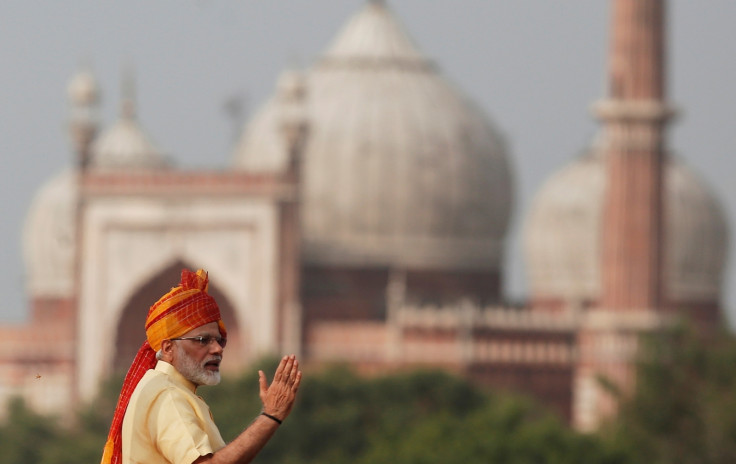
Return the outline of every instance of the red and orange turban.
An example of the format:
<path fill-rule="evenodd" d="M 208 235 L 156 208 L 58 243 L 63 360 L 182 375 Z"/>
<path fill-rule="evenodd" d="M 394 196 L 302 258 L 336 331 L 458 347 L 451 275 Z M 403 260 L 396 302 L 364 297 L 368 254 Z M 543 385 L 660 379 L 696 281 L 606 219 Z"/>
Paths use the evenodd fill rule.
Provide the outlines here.
<path fill-rule="evenodd" d="M 222 337 L 226 337 L 226 330 L 221 318 L 219 309 L 213 297 L 208 294 L 208 277 L 206 272 L 200 269 L 195 273 L 183 268 L 179 286 L 173 288 L 150 308 L 145 325 L 147 339 L 140 348 L 126 376 L 114 415 L 102 459 L 101 464 L 119 464 L 122 460 L 122 423 L 131 395 L 146 371 L 155 367 L 157 361 L 155 354 L 160 348 L 163 340 L 179 337 L 184 334 L 207 323 L 217 322 Z"/>

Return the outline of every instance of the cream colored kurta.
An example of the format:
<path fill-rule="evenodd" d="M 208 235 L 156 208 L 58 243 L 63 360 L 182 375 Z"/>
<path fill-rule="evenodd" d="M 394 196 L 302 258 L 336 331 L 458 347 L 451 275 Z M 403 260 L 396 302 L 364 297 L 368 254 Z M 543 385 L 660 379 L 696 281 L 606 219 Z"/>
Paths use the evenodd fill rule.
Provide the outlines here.
<path fill-rule="evenodd" d="M 184 378 L 171 364 L 159 360 L 155 369 L 146 372 L 132 395 L 123 421 L 122 434 L 122 464 L 190 464 L 201 456 L 213 453 L 226 446 L 212 418 L 209 408 L 203 400 L 195 394 L 196 385 Z"/>

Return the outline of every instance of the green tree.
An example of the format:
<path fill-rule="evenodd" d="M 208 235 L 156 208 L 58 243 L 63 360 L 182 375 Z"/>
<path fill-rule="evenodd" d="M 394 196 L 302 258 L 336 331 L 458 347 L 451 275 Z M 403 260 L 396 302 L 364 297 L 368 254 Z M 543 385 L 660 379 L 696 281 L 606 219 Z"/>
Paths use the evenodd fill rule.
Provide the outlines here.
<path fill-rule="evenodd" d="M 596 436 L 585 436 L 572 431 L 555 416 L 531 401 L 507 395 L 489 396 L 478 408 L 459 414 L 446 410 L 413 424 L 393 440 L 376 443 L 358 462 L 364 464 L 379 462 L 388 462 L 405 464 L 516 463 L 547 463 L 551 464 L 576 462 L 595 463 L 626 463 L 624 454 L 607 449 Z"/>
<path fill-rule="evenodd" d="M 71 424 L 63 424 L 59 418 L 35 413 L 20 399 L 11 400 L 8 407 L 7 416 L 0 426 L 0 461 L 4 464 L 64 464 L 95 463 L 99 462 L 121 383 L 121 378 L 115 378 L 105 384 L 98 399 L 78 411 Z"/>
<path fill-rule="evenodd" d="M 278 433 L 260 456 L 258 462 L 308 462 L 333 463 L 351 462 L 366 451 L 379 438 L 391 440 L 406 428 L 443 410 L 455 410 L 463 414 L 482 402 L 482 395 L 464 382 L 439 372 L 415 372 L 404 375 L 365 379 L 359 377 L 345 367 L 336 367 L 319 374 L 306 376 L 301 388 L 297 407 Z M 224 382 L 221 386 L 203 391 L 226 440 L 234 438 L 249 419 L 255 417 L 260 409 L 257 375 L 255 371 L 233 382 Z M 274 362 L 264 366 L 265 372 L 273 372 Z"/>
<path fill-rule="evenodd" d="M 49 451 L 39 464 L 67 464 L 90 463 L 94 464 L 99 463 L 107 436 L 123 378 L 122 376 L 115 376 L 103 384 L 100 394 L 91 404 L 85 405 L 78 410 L 73 424 L 60 430 L 55 441 L 50 444 Z"/>
<path fill-rule="evenodd" d="M 364 379 L 345 367 L 335 367 L 318 374 L 312 373 L 304 379 L 296 409 L 256 460 L 262 464 L 276 463 L 329 464 L 392 462 L 398 464 L 438 464 L 499 462 L 530 463 L 560 463 L 577 462 L 609 464 L 626 463 L 625 454 L 609 448 L 596 436 L 585 436 L 572 431 L 556 417 L 534 402 L 505 394 L 495 394 L 480 389 L 461 379 L 440 371 L 417 371 Z M 236 381 L 205 392 L 226 440 L 240 433 L 247 421 L 258 413 L 256 373 L 251 373 Z M 233 395 L 249 404 L 232 404 Z"/>
<path fill-rule="evenodd" d="M 305 377 L 297 404 L 292 414 L 256 460 L 261 464 L 333 464 L 390 462 L 400 464 L 507 463 L 558 463 L 577 462 L 609 464 L 627 463 L 626 446 L 611 447 L 597 436 L 585 436 L 572 431 L 556 417 L 534 402 L 506 394 L 494 393 L 476 387 L 461 378 L 437 371 L 414 371 L 365 379 L 342 365 L 320 372 L 311 372 Z M 99 461 L 122 379 L 116 378 L 104 385 L 100 398 L 80 410 L 72 427 L 60 427 L 55 419 L 34 414 L 20 401 L 13 403 L 7 420 L 0 427 L 0 461 L 9 464 L 66 464 Z M 242 431 L 260 410 L 257 367 L 272 374 L 277 361 L 265 360 L 258 366 L 239 377 L 226 380 L 219 386 L 202 388 L 197 392 L 205 397 L 225 439 L 230 440 Z"/>
<path fill-rule="evenodd" d="M 618 449 L 628 449 L 636 463 L 683 463 L 716 464 L 736 462 L 736 337 L 724 331 L 705 335 L 691 328 L 682 327 L 650 336 L 646 339 L 644 354 L 638 367 L 636 389 L 631 398 L 623 401 L 619 417 L 602 431 Z"/>
<path fill-rule="evenodd" d="M 7 419 L 0 429 L 0 455 L 3 461 L 10 464 L 21 463 L 41 463 L 50 452 L 51 446 L 57 442 L 61 434 L 55 419 L 38 415 L 28 408 L 24 401 L 20 399 L 14 399 L 9 402 Z"/>

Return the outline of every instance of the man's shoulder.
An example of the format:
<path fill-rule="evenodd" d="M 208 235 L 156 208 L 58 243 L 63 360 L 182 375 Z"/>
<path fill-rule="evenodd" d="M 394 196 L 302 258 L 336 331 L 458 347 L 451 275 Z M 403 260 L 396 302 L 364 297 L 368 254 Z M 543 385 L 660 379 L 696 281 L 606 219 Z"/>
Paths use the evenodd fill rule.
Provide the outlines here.
<path fill-rule="evenodd" d="M 131 401 L 135 399 L 139 401 L 151 401 L 162 394 L 163 392 L 170 391 L 180 390 L 180 389 L 167 374 L 150 368 L 141 379 L 134 392 Z"/>

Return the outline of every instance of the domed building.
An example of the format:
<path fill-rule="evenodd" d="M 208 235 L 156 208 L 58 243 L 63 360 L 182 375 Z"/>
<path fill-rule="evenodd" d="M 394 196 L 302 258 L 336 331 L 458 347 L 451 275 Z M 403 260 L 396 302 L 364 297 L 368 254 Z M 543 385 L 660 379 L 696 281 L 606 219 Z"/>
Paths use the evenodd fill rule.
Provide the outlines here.
<path fill-rule="evenodd" d="M 0 327 L 0 402 L 20 394 L 40 412 L 68 413 L 74 405 L 93 398 L 102 379 L 127 368 L 145 336 L 142 325 L 150 305 L 176 283 L 182 267 L 208 269 L 211 288 L 228 327 L 228 352 L 222 369 L 238 371 L 265 354 L 297 353 L 308 368 L 334 362 L 348 363 L 366 373 L 418 367 L 440 367 L 482 383 L 536 396 L 580 429 L 590 430 L 615 410 L 615 402 L 596 382 L 601 374 L 628 389 L 633 384 L 632 366 L 639 334 L 662 327 L 682 313 L 711 326 L 719 320 L 727 225 L 720 207 L 708 189 L 666 145 L 666 127 L 672 114 L 664 92 L 663 46 L 663 3 L 659 0 L 615 0 L 608 96 L 595 110 L 602 123 L 600 142 L 549 179 L 539 192 L 525 221 L 524 239 L 530 290 L 528 305 L 512 306 L 502 296 L 507 234 L 513 207 L 512 161 L 500 129 L 439 72 L 439 67 L 421 52 L 383 1 L 368 1 L 345 25 L 322 55 L 304 72 L 288 71 L 279 76 L 274 94 L 245 126 L 229 166 L 221 170 L 182 170 L 156 145 L 136 116 L 132 79 L 126 80 L 118 121 L 101 131 L 96 111 L 101 92 L 92 72 L 82 70 L 69 84 L 74 165 L 42 186 L 28 214 L 24 242 L 31 319 L 27 327 Z"/>
<path fill-rule="evenodd" d="M 601 257 L 604 196 L 607 182 L 605 153 L 602 147 L 596 147 L 555 174 L 542 186 L 529 211 L 524 229 L 524 242 L 531 306 L 538 309 L 552 310 L 574 305 L 583 308 L 596 306 L 601 300 Z M 719 308 L 723 282 L 728 231 L 724 214 L 717 200 L 698 177 L 679 157 L 667 156 L 663 168 L 665 177 L 664 216 L 666 234 L 664 238 L 664 305 L 672 309 L 681 308 L 691 313 L 693 317 L 715 323 L 721 316 Z"/>
<path fill-rule="evenodd" d="M 524 240 L 530 288 L 530 312 L 541 314 L 574 314 L 577 320 L 575 331 L 576 360 L 572 378 L 574 423 L 581 429 L 594 429 L 602 419 L 617 412 L 617 399 L 597 380 L 603 377 L 624 392 L 632 391 L 635 383 L 634 361 L 638 351 L 639 336 L 685 318 L 706 331 L 723 323 L 720 305 L 728 234 L 725 217 L 715 197 L 681 159 L 673 155 L 667 144 L 667 127 L 675 113 L 668 102 L 665 84 L 665 2 L 619 0 L 612 3 L 612 31 L 608 75 L 608 95 L 593 108 L 602 125 L 600 139 L 590 151 L 548 179 L 535 199 L 525 225 Z"/>
<path fill-rule="evenodd" d="M 448 302 L 465 296 L 484 302 L 500 302 L 505 241 L 512 207 L 512 179 L 508 155 L 498 128 L 440 74 L 437 65 L 421 53 L 383 2 L 368 2 L 345 26 L 303 78 L 308 94 L 309 135 L 304 148 L 302 171 L 302 252 L 305 284 L 303 288 L 306 317 L 379 319 L 385 315 L 384 294 L 390 272 L 399 271 L 406 274 L 408 298 L 422 302 Z M 246 127 L 234 155 L 234 168 L 254 173 L 283 169 L 285 161 L 277 112 L 278 100 L 273 98 L 265 104 Z"/>
<path fill-rule="evenodd" d="M 698 177 L 678 158 L 667 154 L 663 161 L 663 229 L 662 298 L 658 307 L 611 310 L 604 306 L 604 265 L 602 251 L 605 245 L 605 200 L 608 181 L 605 146 L 598 146 L 555 174 L 542 186 L 531 207 L 524 228 L 525 257 L 528 274 L 530 311 L 551 314 L 563 314 L 572 310 L 578 314 L 576 342 L 579 356 L 574 380 L 577 390 L 574 407 L 575 424 L 584 429 L 593 429 L 601 418 L 616 408 L 595 381 L 604 371 L 608 377 L 627 387 L 632 383 L 632 376 L 627 367 L 611 370 L 612 358 L 624 360 L 633 357 L 636 343 L 633 339 L 639 332 L 658 327 L 664 322 L 660 315 L 681 314 L 705 327 L 715 327 L 722 323 L 721 300 L 728 232 L 724 215 L 718 202 Z M 593 325 L 594 329 L 586 330 L 585 325 Z"/>
<path fill-rule="evenodd" d="M 16 358 L 0 346 L 0 369 L 14 370 L 0 396 L 27 391 L 33 370 L 49 372 L 49 366 L 63 362 L 67 369 L 56 382 L 65 386 L 50 404 L 30 395 L 29 402 L 43 411 L 63 410 L 75 402 L 92 399 L 102 378 L 126 368 L 145 337 L 141 327 L 148 307 L 176 281 L 181 267 L 204 268 L 210 272 L 210 291 L 216 296 L 228 326 L 229 340 L 225 369 L 240 369 L 262 354 L 286 351 L 301 353 L 308 363 L 348 360 L 368 369 L 406 362 L 393 311 L 405 302 L 444 304 L 465 300 L 499 303 L 505 238 L 511 211 L 512 183 L 508 156 L 498 129 L 465 97 L 441 76 L 436 65 L 418 50 L 384 2 L 368 2 L 346 25 L 319 60 L 306 73 L 286 72 L 279 78 L 275 94 L 246 127 L 230 168 L 219 171 L 182 171 L 155 145 L 136 116 L 132 78 L 126 78 L 118 121 L 100 131 L 97 111 L 101 92 L 93 74 L 86 69 L 73 78 L 69 86 L 75 166 L 42 188 L 31 209 L 24 234 L 33 327 L 39 320 L 61 328 L 68 347 L 63 359 L 43 358 L 20 367 Z"/>

